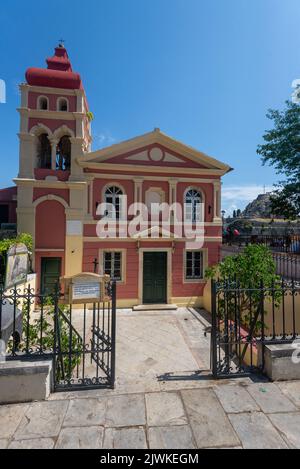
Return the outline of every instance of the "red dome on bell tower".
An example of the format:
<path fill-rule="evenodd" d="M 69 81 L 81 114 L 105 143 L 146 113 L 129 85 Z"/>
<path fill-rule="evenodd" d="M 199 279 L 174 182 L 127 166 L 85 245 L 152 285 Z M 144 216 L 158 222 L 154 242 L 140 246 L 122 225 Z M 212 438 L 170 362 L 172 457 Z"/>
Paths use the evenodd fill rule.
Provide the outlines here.
<path fill-rule="evenodd" d="M 71 63 L 69 59 L 67 51 L 63 44 L 59 44 L 59 46 L 55 48 L 54 56 L 46 60 L 47 68 L 29 68 L 26 73 L 26 79 L 28 84 L 34 86 L 52 87 L 56 88 L 71 89 L 82 89 L 82 84 L 80 74 L 73 72 Z"/>

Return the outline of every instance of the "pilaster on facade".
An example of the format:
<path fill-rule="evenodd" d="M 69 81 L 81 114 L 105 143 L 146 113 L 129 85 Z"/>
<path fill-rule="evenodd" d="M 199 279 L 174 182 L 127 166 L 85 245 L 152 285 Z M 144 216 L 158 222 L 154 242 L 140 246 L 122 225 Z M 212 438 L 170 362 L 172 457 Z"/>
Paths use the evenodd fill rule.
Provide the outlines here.
<path fill-rule="evenodd" d="M 23 83 L 24 84 L 20 84 L 19 87 L 21 94 L 21 108 L 28 108 L 28 95 L 29 87 L 28 85 Z"/>
<path fill-rule="evenodd" d="M 218 182 L 214 182 L 214 215 L 213 220 L 215 223 L 220 222 L 222 221 L 221 212 L 221 183 L 219 180 Z"/>
<path fill-rule="evenodd" d="M 93 221 L 93 183 L 94 177 L 90 175 L 85 175 L 85 177 L 87 184 L 86 190 L 87 206 L 87 210 L 85 216 L 85 220 L 89 222 Z"/>
<path fill-rule="evenodd" d="M 85 180 L 83 168 L 77 163 L 77 159 L 83 156 L 84 152 L 84 139 L 81 137 L 76 136 L 78 137 L 74 137 L 70 138 L 71 146 L 71 170 L 70 181 L 83 181 Z"/>
<path fill-rule="evenodd" d="M 19 178 L 34 178 L 35 157 L 36 141 L 34 136 L 24 132 L 18 134 L 20 143 L 19 148 Z"/>
<path fill-rule="evenodd" d="M 169 181 L 169 201 L 170 205 L 171 205 L 177 201 L 177 189 L 178 179 L 172 178 L 170 178 Z"/>
<path fill-rule="evenodd" d="M 77 112 L 83 113 L 84 111 L 84 91 L 82 90 L 75 90 L 75 93 L 77 97 L 77 104 L 76 106 Z"/>
<path fill-rule="evenodd" d="M 143 202 L 142 197 L 142 189 L 144 178 L 138 177 L 140 178 L 133 178 L 134 184 L 134 203 L 141 203 Z"/>

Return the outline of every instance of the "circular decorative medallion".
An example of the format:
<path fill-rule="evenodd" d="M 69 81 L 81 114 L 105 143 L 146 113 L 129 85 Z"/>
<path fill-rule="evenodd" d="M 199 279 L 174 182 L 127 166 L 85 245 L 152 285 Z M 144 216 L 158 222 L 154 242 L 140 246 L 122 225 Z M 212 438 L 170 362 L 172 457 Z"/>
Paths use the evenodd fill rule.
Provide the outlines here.
<path fill-rule="evenodd" d="M 157 147 L 153 147 L 149 152 L 149 156 L 152 161 L 157 162 L 162 161 L 164 158 L 164 151 Z"/>

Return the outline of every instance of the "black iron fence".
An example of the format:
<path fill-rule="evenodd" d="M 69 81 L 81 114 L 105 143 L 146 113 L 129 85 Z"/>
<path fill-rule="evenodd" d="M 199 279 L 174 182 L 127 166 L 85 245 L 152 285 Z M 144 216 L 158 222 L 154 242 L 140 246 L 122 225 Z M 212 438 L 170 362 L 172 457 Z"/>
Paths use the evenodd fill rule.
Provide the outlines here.
<path fill-rule="evenodd" d="M 265 344 L 291 343 L 300 337 L 300 283 L 293 281 L 279 281 L 267 286 L 262 284 L 258 287 L 243 288 L 238 281 L 227 280 L 223 282 L 212 281 L 212 329 L 211 354 L 213 374 L 215 378 L 243 375 L 246 373 L 264 370 L 264 356 L 263 349 Z"/>
<path fill-rule="evenodd" d="M 115 382 L 116 304 L 116 281 L 111 281 L 106 283 L 106 293 L 105 300 L 100 303 L 78 305 L 76 309 L 70 304 L 64 304 L 63 298 L 58 289 L 50 295 L 45 295 L 35 292 L 29 285 L 24 288 L 16 287 L 10 290 L 0 289 L 0 339 L 5 351 L 5 360 L 28 360 L 49 359 L 53 361 L 55 391 L 93 388 L 98 387 L 113 387 Z"/>
<path fill-rule="evenodd" d="M 300 235 L 292 235 L 294 234 L 280 236 L 276 235 L 262 235 L 264 234 L 256 235 L 246 235 L 242 234 L 238 235 L 228 234 L 223 237 L 223 244 L 226 245 L 244 247 L 250 244 L 257 244 L 264 245 L 268 247 L 274 252 L 287 253 L 296 254 L 300 254 Z"/>
<path fill-rule="evenodd" d="M 300 255 L 288 253 L 283 253 L 271 251 L 272 256 L 276 267 L 276 274 L 286 280 L 291 280 L 300 281 Z M 223 260 L 225 257 L 235 255 L 240 253 L 244 251 L 245 246 L 229 245 L 223 245 L 221 253 Z"/>
<path fill-rule="evenodd" d="M 276 274 L 284 279 L 289 280 L 294 280 L 300 282 L 300 255 L 294 255 L 282 253 L 274 253 L 273 251 L 272 256 L 276 266 Z"/>

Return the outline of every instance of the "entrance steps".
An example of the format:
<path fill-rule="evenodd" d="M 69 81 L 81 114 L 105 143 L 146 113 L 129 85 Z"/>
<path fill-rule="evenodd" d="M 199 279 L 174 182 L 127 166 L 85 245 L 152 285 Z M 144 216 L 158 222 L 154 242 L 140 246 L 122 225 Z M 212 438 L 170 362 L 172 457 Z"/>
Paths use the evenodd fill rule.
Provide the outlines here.
<path fill-rule="evenodd" d="M 176 304 L 148 304 L 146 305 L 141 305 L 135 306 L 133 307 L 133 311 L 166 311 L 177 310 L 178 308 Z"/>

